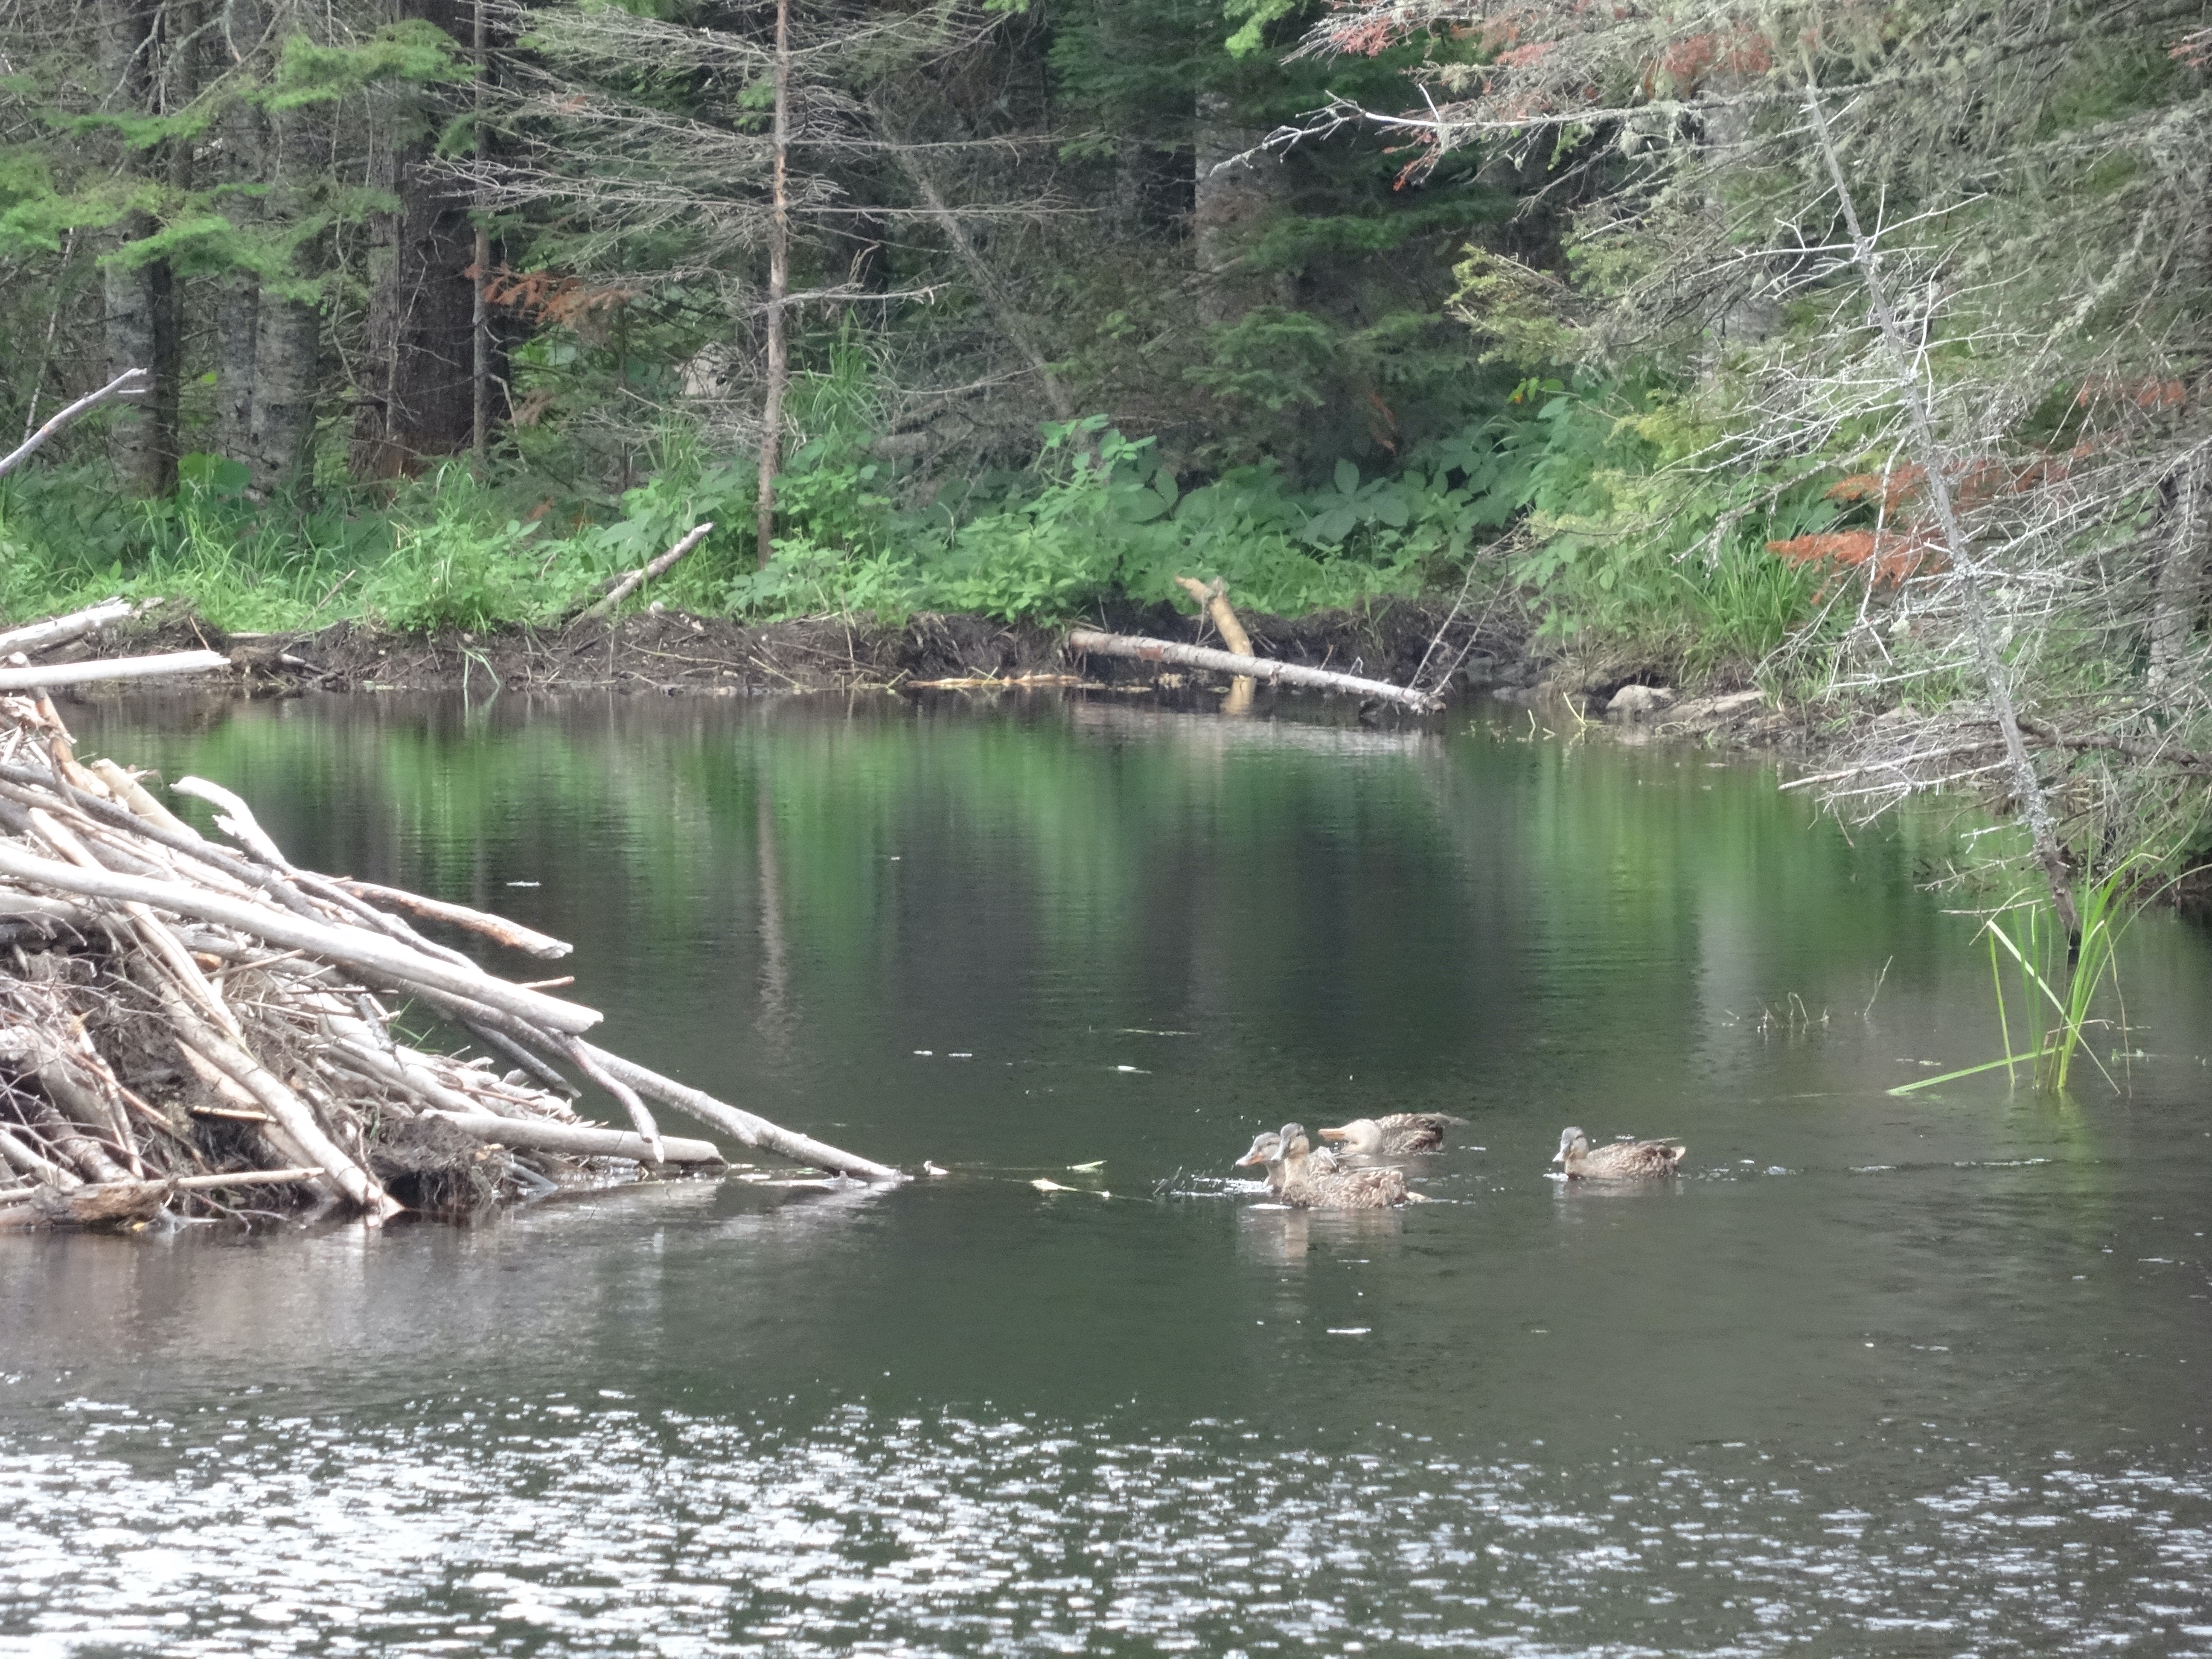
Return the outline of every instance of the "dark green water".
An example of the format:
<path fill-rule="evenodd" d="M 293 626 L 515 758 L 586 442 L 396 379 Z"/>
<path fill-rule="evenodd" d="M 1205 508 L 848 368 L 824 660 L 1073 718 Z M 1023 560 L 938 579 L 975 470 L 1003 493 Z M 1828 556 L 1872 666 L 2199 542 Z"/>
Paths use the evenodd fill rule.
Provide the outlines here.
<path fill-rule="evenodd" d="M 1046 702 L 989 713 L 894 703 L 586 702 L 516 709 L 364 700 L 73 711 L 88 747 L 236 787 L 300 860 L 494 906 L 578 942 L 576 996 L 608 1010 L 608 1042 L 793 1126 L 951 1178 L 837 1194 L 691 1182 L 556 1202 L 470 1227 L 0 1240 L 0 1653 L 1027 1654 L 1030 1653 L 1993 1654 L 2212 1652 L 2211 949 L 2183 924 L 2146 921 L 2125 953 L 2136 1060 L 2057 1103 L 1983 1080 L 1899 1100 L 1887 1087 L 1996 1052 L 1986 962 L 1916 878 L 1911 827 L 1850 847 L 1753 768 L 1470 730 L 1440 738 Z M 1333 1216 L 1269 1209 L 1222 1180 L 1255 1128 L 1418 1107 L 1473 1120 L 1405 1214 Z M 1558 1185 L 1546 1162 L 1566 1125 L 1687 1139 L 1684 1179 L 1629 1193 Z"/>

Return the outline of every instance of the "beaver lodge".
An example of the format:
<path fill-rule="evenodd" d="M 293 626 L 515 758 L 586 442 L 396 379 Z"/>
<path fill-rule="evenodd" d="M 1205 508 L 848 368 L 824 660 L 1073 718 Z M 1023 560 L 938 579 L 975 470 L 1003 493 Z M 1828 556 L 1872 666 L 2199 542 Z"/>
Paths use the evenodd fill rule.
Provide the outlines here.
<path fill-rule="evenodd" d="M 567 979 L 522 983 L 495 975 L 433 932 L 485 941 L 535 959 L 568 956 L 570 945 L 492 915 L 292 865 L 238 797 L 205 780 L 179 779 L 170 791 L 214 804 L 222 842 L 209 840 L 161 805 L 140 775 L 110 759 L 80 759 L 46 690 L 50 685 L 228 668 L 212 652 L 34 666 L 22 653 L 74 636 L 47 623 L 0 637 L 0 1229 L 346 1210 L 378 1223 L 408 1208 L 452 1211 L 668 1169 L 721 1166 L 716 1144 L 663 1134 L 653 1108 L 674 1108 L 728 1140 L 844 1176 L 897 1181 L 898 1171 L 795 1133 L 592 1043 L 599 1012 L 553 994 Z M 395 1023 L 401 1015 L 467 1043 L 449 1053 L 406 1041 Z M 620 1131 L 588 1121 L 576 1109 L 589 1091 L 610 1100 L 630 1126 Z"/>

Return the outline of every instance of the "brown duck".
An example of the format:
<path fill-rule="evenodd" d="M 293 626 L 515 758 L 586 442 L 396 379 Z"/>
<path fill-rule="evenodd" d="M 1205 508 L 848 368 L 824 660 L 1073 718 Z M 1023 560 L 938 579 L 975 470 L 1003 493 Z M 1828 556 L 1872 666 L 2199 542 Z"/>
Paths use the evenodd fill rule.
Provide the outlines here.
<path fill-rule="evenodd" d="M 1324 1127 L 1318 1132 L 1324 1141 L 1342 1143 L 1343 1151 L 1356 1160 L 1433 1152 L 1441 1148 L 1446 1129 L 1466 1122 L 1462 1118 L 1439 1113 L 1399 1113 L 1376 1119 L 1359 1118 L 1338 1127 Z"/>
<path fill-rule="evenodd" d="M 1233 1164 L 1232 1168 L 1265 1166 L 1267 1190 L 1280 1197 L 1284 1182 L 1282 1136 L 1279 1131 L 1266 1131 L 1255 1136 L 1248 1152 Z M 1334 1153 L 1325 1150 L 1311 1155 L 1310 1168 L 1316 1173 L 1334 1173 L 1340 1166 Z"/>
<path fill-rule="evenodd" d="M 1409 1193 L 1402 1172 L 1388 1166 L 1327 1170 L 1312 1152 L 1302 1125 L 1286 1124 L 1279 1133 L 1281 1152 L 1281 1194 L 1286 1203 L 1308 1208 L 1385 1208 L 1419 1200 L 1419 1195 Z"/>
<path fill-rule="evenodd" d="M 1632 1178 L 1672 1175 L 1687 1151 L 1683 1144 L 1656 1140 L 1613 1143 L 1593 1148 L 1584 1131 L 1571 1127 L 1562 1133 L 1559 1151 L 1552 1162 L 1562 1165 L 1568 1178 Z"/>

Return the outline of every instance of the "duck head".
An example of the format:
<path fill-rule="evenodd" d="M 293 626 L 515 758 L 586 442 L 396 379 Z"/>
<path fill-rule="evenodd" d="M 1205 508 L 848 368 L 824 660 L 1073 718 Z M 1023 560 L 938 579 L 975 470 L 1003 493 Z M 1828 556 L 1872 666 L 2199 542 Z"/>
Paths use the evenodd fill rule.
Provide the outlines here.
<path fill-rule="evenodd" d="M 1584 1132 L 1579 1128 L 1569 1127 L 1562 1132 L 1559 1150 L 1551 1163 L 1565 1165 L 1571 1158 L 1586 1156 L 1589 1150 L 1589 1143 Z"/>
<path fill-rule="evenodd" d="M 1282 1158 L 1282 1139 L 1279 1132 L 1268 1131 L 1256 1135 L 1246 1154 L 1234 1162 L 1231 1168 L 1243 1168 L 1275 1164 Z"/>

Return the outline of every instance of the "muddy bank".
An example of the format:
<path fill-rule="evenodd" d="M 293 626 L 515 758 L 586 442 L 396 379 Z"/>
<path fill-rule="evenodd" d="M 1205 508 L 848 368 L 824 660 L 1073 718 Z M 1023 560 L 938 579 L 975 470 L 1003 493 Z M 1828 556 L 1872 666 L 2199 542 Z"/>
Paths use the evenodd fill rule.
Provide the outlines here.
<path fill-rule="evenodd" d="M 210 647 L 231 657 L 236 691 L 253 696 L 301 691 L 565 692 L 584 690 L 665 696 L 745 696 L 845 690 L 989 690 L 994 683 L 1068 684 L 1201 698 L 1227 687 L 1221 677 L 1067 652 L 1065 629 L 967 615 L 919 613 L 898 623 L 860 617 L 830 617 L 756 625 L 670 611 L 651 611 L 558 629 L 414 635 L 352 620 L 298 634 L 231 634 L 192 617 L 155 614 L 100 631 L 41 659 L 56 663 L 118 652 Z M 1525 626 L 1455 614 L 1446 605 L 1403 601 L 1297 617 L 1243 614 L 1256 653 L 1275 659 L 1437 690 L 1457 700 L 1486 694 L 1528 707 L 1545 723 L 1602 721 L 1638 735 L 1701 738 L 1733 746 L 1799 746 L 1809 731 L 1803 714 L 1778 710 L 1739 680 L 1677 689 L 1661 664 L 1575 659 L 1531 641 Z M 1212 646 L 1220 642 L 1206 620 L 1165 605 L 1116 607 L 1085 621 L 1112 631 Z M 112 695 L 108 688 L 86 688 L 79 696 Z"/>

